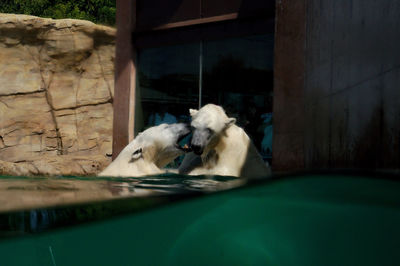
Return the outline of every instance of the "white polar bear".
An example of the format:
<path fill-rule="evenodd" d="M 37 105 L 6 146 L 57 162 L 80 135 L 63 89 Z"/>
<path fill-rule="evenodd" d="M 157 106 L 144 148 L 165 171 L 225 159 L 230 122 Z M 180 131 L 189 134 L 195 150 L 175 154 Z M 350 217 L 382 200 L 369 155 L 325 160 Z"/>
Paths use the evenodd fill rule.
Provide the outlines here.
<path fill-rule="evenodd" d="M 235 125 L 236 119 L 227 117 L 222 107 L 212 104 L 207 104 L 199 110 L 190 109 L 190 114 L 193 118 L 191 123 L 193 134 L 190 146 L 193 152 L 186 155 L 182 163 L 179 168 L 179 173 L 193 175 L 220 175 L 251 178 L 258 177 L 265 177 L 271 173 L 268 163 L 264 162 L 248 136 L 243 129 Z"/>
<path fill-rule="evenodd" d="M 178 142 L 190 133 L 190 129 L 188 125 L 181 123 L 176 124 L 163 124 L 152 127 L 140 133 L 132 142 L 127 145 L 110 165 L 99 174 L 99 176 L 110 176 L 131 177 L 135 177 L 148 175 L 165 173 L 166 169 L 160 169 L 180 155 L 184 154 L 185 148 L 179 146 Z"/>

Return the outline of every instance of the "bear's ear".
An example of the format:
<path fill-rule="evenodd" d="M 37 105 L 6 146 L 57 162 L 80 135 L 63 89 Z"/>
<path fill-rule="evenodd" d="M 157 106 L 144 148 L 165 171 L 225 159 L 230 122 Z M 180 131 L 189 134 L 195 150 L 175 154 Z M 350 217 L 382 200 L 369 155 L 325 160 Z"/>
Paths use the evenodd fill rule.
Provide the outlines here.
<path fill-rule="evenodd" d="M 225 122 L 225 126 L 226 128 L 230 126 L 235 123 L 236 123 L 236 118 L 228 118 L 226 124 Z"/>
<path fill-rule="evenodd" d="M 193 116 L 197 114 L 198 112 L 198 110 L 194 109 L 189 109 L 190 115 L 191 116 Z"/>
<path fill-rule="evenodd" d="M 131 158 L 131 162 L 132 162 L 142 157 L 142 148 L 138 148 L 140 149 L 136 149 L 132 154 Z"/>

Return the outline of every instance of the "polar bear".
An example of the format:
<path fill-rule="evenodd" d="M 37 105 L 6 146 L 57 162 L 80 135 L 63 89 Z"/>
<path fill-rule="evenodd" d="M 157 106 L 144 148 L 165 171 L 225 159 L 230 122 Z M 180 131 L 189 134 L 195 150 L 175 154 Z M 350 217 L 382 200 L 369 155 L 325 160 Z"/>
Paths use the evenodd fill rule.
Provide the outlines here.
<path fill-rule="evenodd" d="M 268 163 L 264 162 L 250 139 L 243 129 L 235 125 L 236 119 L 228 117 L 222 107 L 212 104 L 207 104 L 199 110 L 190 109 L 190 114 L 192 118 L 191 124 L 193 133 L 190 146 L 193 152 L 186 155 L 179 169 L 179 174 L 200 175 L 220 175 L 251 178 L 268 176 L 271 172 Z"/>
<path fill-rule="evenodd" d="M 178 142 L 190 133 L 190 127 L 186 124 L 179 123 L 175 124 L 163 124 L 152 127 L 142 132 L 130 143 L 126 146 L 112 163 L 104 170 L 98 176 L 110 176 L 133 177 L 165 173 L 166 169 L 160 169 L 180 155 L 184 153 L 186 148 L 180 146 Z"/>

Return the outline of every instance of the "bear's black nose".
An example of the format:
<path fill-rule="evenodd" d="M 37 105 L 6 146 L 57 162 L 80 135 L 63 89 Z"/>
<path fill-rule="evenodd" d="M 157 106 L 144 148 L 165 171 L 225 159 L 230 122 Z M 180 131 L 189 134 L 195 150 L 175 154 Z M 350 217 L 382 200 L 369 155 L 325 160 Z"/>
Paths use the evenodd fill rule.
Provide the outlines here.
<path fill-rule="evenodd" d="M 192 144 L 191 147 L 190 147 L 193 152 L 197 155 L 201 155 L 203 151 L 203 149 L 200 145 Z"/>

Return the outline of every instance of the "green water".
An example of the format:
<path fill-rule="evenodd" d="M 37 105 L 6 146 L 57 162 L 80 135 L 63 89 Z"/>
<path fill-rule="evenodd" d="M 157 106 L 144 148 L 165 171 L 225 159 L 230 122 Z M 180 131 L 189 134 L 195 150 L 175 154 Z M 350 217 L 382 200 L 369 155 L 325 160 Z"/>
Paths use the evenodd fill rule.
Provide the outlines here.
<path fill-rule="evenodd" d="M 239 265 L 400 265 L 400 183 L 395 177 L 324 174 L 305 174 L 243 184 L 238 188 L 210 194 L 210 184 L 222 184 L 232 180 L 214 178 L 210 179 L 202 178 L 190 181 L 176 176 L 162 182 L 156 177 L 143 182 L 140 186 L 166 190 L 148 197 L 126 197 L 97 202 L 15 211 L 5 211 L 0 214 L 0 265 Z M 187 184 L 196 184 L 194 188 Z"/>

